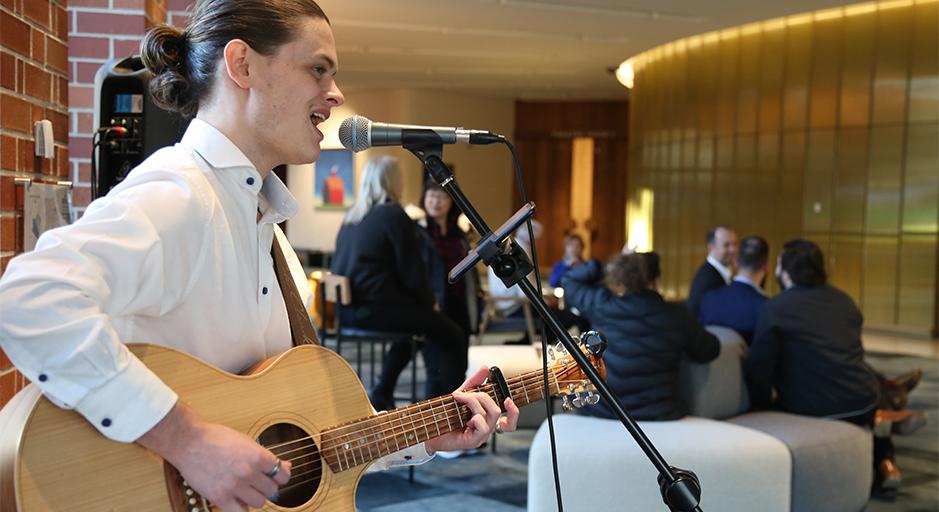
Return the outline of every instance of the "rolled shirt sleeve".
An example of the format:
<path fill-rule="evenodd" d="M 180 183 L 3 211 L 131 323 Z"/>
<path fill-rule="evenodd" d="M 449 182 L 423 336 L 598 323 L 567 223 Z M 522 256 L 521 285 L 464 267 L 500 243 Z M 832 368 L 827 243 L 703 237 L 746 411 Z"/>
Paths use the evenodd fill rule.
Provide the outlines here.
<path fill-rule="evenodd" d="M 128 341 L 149 341 L 120 339 L 114 323 L 127 314 L 158 316 L 172 309 L 192 286 L 191 276 L 199 266 L 204 253 L 203 234 L 210 207 L 193 194 L 192 185 L 170 172 L 155 171 L 136 176 L 114 190 L 109 196 L 93 203 L 77 223 L 49 231 L 40 236 L 35 250 L 15 257 L 0 281 L 0 345 L 21 373 L 57 405 L 76 410 L 109 439 L 125 442 L 134 441 L 161 420 L 175 404 L 178 396 L 123 345 Z"/>

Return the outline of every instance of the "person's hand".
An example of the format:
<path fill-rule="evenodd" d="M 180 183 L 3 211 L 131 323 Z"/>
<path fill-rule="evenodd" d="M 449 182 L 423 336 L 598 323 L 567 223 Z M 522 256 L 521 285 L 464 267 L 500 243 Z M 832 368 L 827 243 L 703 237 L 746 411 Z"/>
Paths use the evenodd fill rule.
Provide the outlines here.
<path fill-rule="evenodd" d="M 463 389 L 471 389 L 483 383 L 488 375 L 488 367 L 481 367 L 478 371 L 466 380 L 453 394 L 454 399 L 459 403 L 467 406 L 473 415 L 467 423 L 462 431 L 455 431 L 428 441 L 424 444 L 429 453 L 442 450 L 446 451 L 476 448 L 486 441 L 491 433 L 496 430 L 507 431 L 514 431 L 517 425 L 519 410 L 510 397 L 506 398 L 504 403 L 507 413 L 503 415 L 500 408 L 488 394 L 479 392 L 464 392 Z"/>
<path fill-rule="evenodd" d="M 279 468 L 274 476 L 270 476 L 279 461 L 276 456 L 247 436 L 228 427 L 203 421 L 191 409 L 178 402 L 173 410 L 156 426 L 139 439 L 138 443 L 160 455 L 178 469 L 191 488 L 214 505 L 227 512 L 234 511 L 240 512 L 263 507 L 268 497 L 275 495 L 279 487 L 287 483 L 290 477 L 291 462 L 285 460 L 280 462 Z"/>
<path fill-rule="evenodd" d="M 438 313 L 441 311 L 440 304 L 437 302 L 435 302 L 432 309 L 433 309 L 433 311 Z"/>

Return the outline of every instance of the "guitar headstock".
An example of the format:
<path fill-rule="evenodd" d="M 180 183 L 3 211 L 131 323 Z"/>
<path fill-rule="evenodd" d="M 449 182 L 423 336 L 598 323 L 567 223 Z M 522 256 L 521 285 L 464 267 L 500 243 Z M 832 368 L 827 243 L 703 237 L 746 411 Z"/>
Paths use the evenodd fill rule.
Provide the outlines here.
<path fill-rule="evenodd" d="M 553 372 L 558 386 L 556 394 L 562 397 L 562 407 L 569 411 L 575 407 L 580 408 L 586 405 L 595 405 L 599 400 L 599 395 L 595 394 L 596 389 L 583 370 L 571 356 L 562 344 L 548 348 L 549 370 Z M 606 379 L 606 373 L 602 358 L 602 354 L 606 347 L 606 337 L 598 331 L 589 331 L 581 335 L 578 346 L 593 367 L 602 378 Z"/>

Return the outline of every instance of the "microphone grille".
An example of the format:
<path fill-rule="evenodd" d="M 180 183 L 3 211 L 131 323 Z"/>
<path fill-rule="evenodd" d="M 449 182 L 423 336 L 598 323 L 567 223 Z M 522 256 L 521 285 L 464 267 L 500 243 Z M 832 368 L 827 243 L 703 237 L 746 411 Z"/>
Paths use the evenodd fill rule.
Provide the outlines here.
<path fill-rule="evenodd" d="M 357 152 L 369 149 L 370 145 L 369 129 L 372 121 L 362 116 L 355 115 L 344 120 L 339 129 L 339 136 L 341 144 L 346 148 L 354 152 Z"/>

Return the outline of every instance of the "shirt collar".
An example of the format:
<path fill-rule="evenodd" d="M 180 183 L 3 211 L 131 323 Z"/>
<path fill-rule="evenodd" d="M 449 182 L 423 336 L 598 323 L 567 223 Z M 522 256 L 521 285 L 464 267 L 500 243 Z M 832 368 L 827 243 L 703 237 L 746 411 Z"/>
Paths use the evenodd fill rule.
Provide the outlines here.
<path fill-rule="evenodd" d="M 258 207 L 262 214 L 262 220 L 266 222 L 280 223 L 295 215 L 299 210 L 297 201 L 283 182 L 272 170 L 259 186 L 260 174 L 254 165 L 247 157 L 231 140 L 215 127 L 200 119 L 192 119 L 181 141 L 182 144 L 190 147 L 204 159 L 214 169 L 239 169 L 245 172 L 246 176 L 254 178 L 249 185 L 247 181 L 242 181 L 247 188 L 255 190 L 258 196 Z"/>
<path fill-rule="evenodd" d="M 755 283 L 749 279 L 745 277 L 738 275 L 733 278 L 733 282 L 739 282 L 747 285 L 751 287 L 759 293 L 764 296 L 766 296 L 765 291 Z"/>
<path fill-rule="evenodd" d="M 237 167 L 247 167 L 259 174 L 253 163 L 247 157 L 231 140 L 215 127 L 204 121 L 196 118 L 192 120 L 183 137 L 181 143 L 192 148 L 214 168 L 219 169 Z"/>
<path fill-rule="evenodd" d="M 732 270 L 724 265 L 719 261 L 714 258 L 709 254 L 707 257 L 707 262 L 715 268 L 721 275 L 726 283 L 730 283 L 732 274 Z"/>

